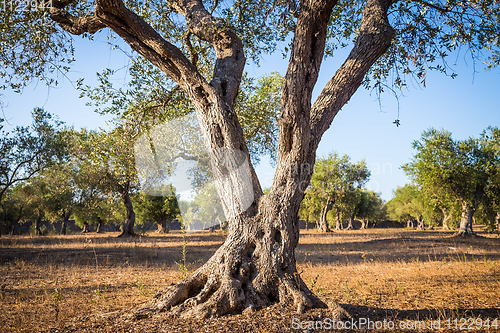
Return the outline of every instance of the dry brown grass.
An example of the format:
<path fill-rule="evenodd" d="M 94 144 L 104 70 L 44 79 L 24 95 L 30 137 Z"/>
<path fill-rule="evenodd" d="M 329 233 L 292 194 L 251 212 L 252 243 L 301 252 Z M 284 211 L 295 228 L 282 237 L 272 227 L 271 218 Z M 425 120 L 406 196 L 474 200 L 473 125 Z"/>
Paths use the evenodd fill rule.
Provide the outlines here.
<path fill-rule="evenodd" d="M 297 255 L 299 272 L 310 288 L 324 299 L 338 302 L 355 317 L 390 318 L 394 320 L 452 318 L 500 318 L 500 238 L 453 238 L 449 232 L 437 231 L 420 232 L 401 229 L 371 229 L 366 231 L 343 231 L 325 235 L 309 231 L 302 233 Z M 127 308 L 145 302 L 160 289 L 180 280 L 183 274 L 178 267 L 182 257 L 183 236 L 179 231 L 164 235 L 151 234 L 137 239 L 118 239 L 115 234 L 98 234 L 40 237 L 0 237 L 0 331 L 14 331 L 25 332 L 58 330 L 79 331 L 86 325 L 82 321 L 90 315 Z M 291 314 L 285 315 L 273 308 L 259 312 L 250 318 L 237 315 L 227 317 L 218 322 L 208 321 L 204 323 L 195 322 L 182 326 L 174 318 L 158 320 L 165 331 L 226 331 L 289 331 Z M 187 234 L 187 262 L 191 271 L 206 261 L 223 241 L 225 235 L 218 233 Z M 148 321 L 133 323 L 130 330 L 153 331 L 159 328 Z M 116 331 L 101 323 L 86 330 Z M 323 314 L 312 311 L 306 319 Z"/>

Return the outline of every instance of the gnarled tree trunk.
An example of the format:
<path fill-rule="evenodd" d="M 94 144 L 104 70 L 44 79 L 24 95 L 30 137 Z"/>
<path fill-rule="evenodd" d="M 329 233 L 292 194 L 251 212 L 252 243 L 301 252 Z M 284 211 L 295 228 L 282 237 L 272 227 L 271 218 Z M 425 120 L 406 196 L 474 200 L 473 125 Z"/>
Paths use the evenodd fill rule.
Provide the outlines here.
<path fill-rule="evenodd" d="M 361 220 L 361 225 L 360 229 L 365 229 L 367 228 L 367 224 L 365 220 L 366 219 L 361 219 L 360 222 Z"/>
<path fill-rule="evenodd" d="M 499 211 L 496 215 L 496 219 L 497 231 L 500 232 L 500 213 Z"/>
<path fill-rule="evenodd" d="M 96 229 L 96 233 L 101 233 L 103 232 L 102 228 L 103 224 L 103 221 L 102 220 L 98 220 L 97 226 Z"/>
<path fill-rule="evenodd" d="M 88 221 L 87 223 L 86 221 L 83 225 L 82 231 L 80 232 L 85 233 L 86 233 L 90 232 L 89 227 Z"/>
<path fill-rule="evenodd" d="M 215 179 L 229 179 L 232 183 L 229 196 L 224 181 L 215 182 L 228 223 L 227 239 L 210 260 L 183 281 L 162 291 L 151 301 L 135 314 L 140 317 L 156 311 L 171 310 L 185 316 L 203 317 L 252 310 L 277 302 L 292 302 L 298 311 L 325 304 L 309 291 L 296 269 L 295 250 L 299 238 L 298 217 L 299 206 L 311 178 L 318 144 L 336 115 L 359 87 L 369 69 L 389 48 L 395 32 L 386 19 L 391 0 L 368 0 L 365 5 L 362 21 L 354 47 L 345 62 L 336 72 L 312 105 L 311 101 L 324 53 L 328 23 L 336 1 L 318 0 L 302 0 L 297 20 L 289 64 L 281 97 L 278 156 L 276 172 L 270 192 L 264 196 L 253 167 L 249 164 L 250 187 L 228 171 L 228 166 L 242 164 L 238 161 L 223 162 L 233 157 L 218 159 L 219 151 L 238 151 L 243 153 L 249 162 L 249 155 L 241 127 L 233 107 L 238 91 L 245 63 L 243 44 L 231 27 L 211 15 L 200 0 L 180 0 L 169 2 L 174 10 L 184 17 L 190 33 L 213 45 L 217 60 L 209 83 L 179 48 L 165 40 L 140 17 L 126 8 L 121 0 L 96 0 L 95 15 L 77 20 L 62 9 L 52 10 L 52 17 L 64 29 L 75 34 L 87 32 L 93 33 L 105 27 L 112 29 L 134 49 L 173 79 L 192 101 L 211 160 Z M 253 194 L 253 201 L 249 207 L 241 205 L 238 199 L 243 194 Z M 123 232 L 134 233 L 132 229 Z"/>
<path fill-rule="evenodd" d="M 133 209 L 133 206 L 128 189 L 126 191 L 122 192 L 122 200 L 126 209 L 126 218 L 125 222 L 123 226 L 122 233 L 117 237 L 126 237 L 135 236 L 134 230 L 133 230 L 135 222 L 135 213 Z"/>
<path fill-rule="evenodd" d="M 330 209 L 331 211 L 332 204 L 333 203 L 329 202 L 322 208 L 320 219 L 320 222 L 318 231 L 323 232 L 329 232 L 331 231 L 328 224 L 327 219 L 327 214 Z"/>
<path fill-rule="evenodd" d="M 474 235 L 472 224 L 473 224 L 473 217 L 476 209 L 470 205 L 466 204 L 468 203 L 463 202 L 462 205 L 462 212 L 459 230 L 458 229 L 457 235 L 459 236 Z"/>
<path fill-rule="evenodd" d="M 346 230 L 355 230 L 356 228 L 355 224 L 355 220 L 354 215 L 353 216 L 352 214 L 348 220 L 348 224 L 346 228 Z"/>
<path fill-rule="evenodd" d="M 423 218 L 419 216 L 417 219 L 417 230 L 425 230 L 425 227 Z"/>

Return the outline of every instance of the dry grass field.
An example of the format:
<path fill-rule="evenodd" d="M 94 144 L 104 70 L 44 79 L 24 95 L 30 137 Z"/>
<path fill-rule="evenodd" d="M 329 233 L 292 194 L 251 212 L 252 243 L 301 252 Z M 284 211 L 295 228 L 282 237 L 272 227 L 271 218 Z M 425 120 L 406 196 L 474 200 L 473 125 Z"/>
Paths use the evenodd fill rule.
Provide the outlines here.
<path fill-rule="evenodd" d="M 152 318 L 129 322 L 115 321 L 113 316 L 103 314 L 132 307 L 146 301 L 160 289 L 178 281 L 208 259 L 224 239 L 225 234 L 219 232 L 186 234 L 172 232 L 165 235 L 150 234 L 132 239 L 118 239 L 114 233 L 39 237 L 17 236 L 1 236 L 0 241 L 0 331 L 5 332 L 120 332 L 285 332 L 294 331 L 293 318 L 298 322 L 316 321 L 328 318 L 328 309 L 311 310 L 299 316 L 289 308 L 271 307 L 247 316 L 239 314 L 200 321 L 185 321 L 163 314 Z M 336 301 L 354 318 L 368 318 L 373 321 L 392 321 L 396 326 L 416 321 L 441 321 L 440 329 L 420 327 L 420 331 L 449 331 L 456 326 L 458 332 L 463 318 L 469 322 L 463 327 L 497 332 L 496 327 L 484 325 L 488 318 L 491 325 L 496 317 L 500 322 L 500 238 L 493 236 L 473 238 L 455 238 L 450 231 L 418 231 L 403 229 L 371 229 L 323 234 L 312 231 L 302 232 L 297 254 L 300 274 L 311 289 L 327 302 Z M 323 331 L 318 327 L 306 329 L 302 323 L 298 331 Z M 183 266 L 183 243 L 187 252 Z"/>

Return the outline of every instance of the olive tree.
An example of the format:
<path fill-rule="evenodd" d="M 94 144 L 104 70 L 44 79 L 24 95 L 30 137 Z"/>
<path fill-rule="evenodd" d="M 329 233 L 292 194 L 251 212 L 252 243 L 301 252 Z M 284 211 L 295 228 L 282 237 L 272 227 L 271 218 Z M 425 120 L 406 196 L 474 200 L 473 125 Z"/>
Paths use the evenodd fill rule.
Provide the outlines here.
<path fill-rule="evenodd" d="M 322 203 L 322 207 L 320 217 L 320 231 L 329 231 L 329 227 L 327 221 L 327 213 L 335 206 L 337 210 L 336 214 L 339 216 L 341 207 L 343 207 L 351 213 L 349 220 L 348 229 L 354 229 L 353 223 L 356 212 L 356 207 L 361 188 L 365 185 L 369 178 L 370 173 L 364 160 L 357 162 L 351 162 L 349 156 L 345 155 L 341 157 L 336 153 L 331 153 L 327 157 L 318 159 L 315 164 L 311 182 L 310 195 L 315 196 Z M 339 222 L 339 218 L 337 218 L 337 229 L 340 229 Z"/>
<path fill-rule="evenodd" d="M 3 127 L 4 119 L 0 118 L 0 204 L 6 191 L 17 183 L 26 181 L 35 175 L 52 162 L 64 154 L 64 142 L 61 138 L 58 132 L 58 128 L 61 123 L 52 115 L 41 108 L 35 108 L 32 112 L 32 116 L 33 120 L 31 126 L 25 127 L 18 126 L 12 132 L 4 132 Z"/>
<path fill-rule="evenodd" d="M 440 61 L 464 44 L 475 57 L 483 51 L 492 67 L 499 62 L 499 46 L 498 3 L 489 1 L 439 1 L 435 2 L 400 0 L 339 1 L 335 0 L 269 1 L 245 1 L 230 2 L 194 0 L 143 1 L 98 0 L 94 2 L 63 0 L 51 0 L 50 19 L 38 12 L 17 14 L 7 11 L 0 13 L 3 25 L 2 39 L 6 39 L 6 47 L 0 53 L 3 64 L 1 74 L 14 89 L 17 78 L 50 77 L 55 63 L 61 71 L 71 55 L 71 39 L 66 33 L 89 36 L 108 27 L 135 51 L 159 69 L 175 83 L 173 89 L 182 90 L 192 104 L 198 118 L 215 177 L 220 180 L 216 185 L 228 223 L 228 237 L 212 258 L 190 276 L 163 291 L 136 314 L 141 317 L 153 312 L 171 310 L 184 316 L 202 317 L 257 309 L 277 302 L 292 302 L 298 311 L 326 305 L 306 287 L 296 269 L 295 250 L 299 237 L 297 216 L 304 191 L 311 179 L 318 145 L 337 114 L 362 84 L 382 91 L 387 85 L 404 86 L 407 73 L 424 83 L 428 69 L 447 72 L 448 67 Z M 279 133 L 275 176 L 269 193 L 264 195 L 250 160 L 248 145 L 234 107 L 246 62 L 258 59 L 263 52 L 274 52 L 279 41 L 288 42 L 288 67 L 282 88 L 280 110 L 277 125 Z M 315 99 L 313 93 L 324 56 L 333 54 L 336 47 L 349 47 L 350 53 Z M 214 62 L 207 72 L 198 68 L 198 46 L 208 47 Z M 247 162 L 250 182 L 242 181 L 238 173 L 227 172 Z"/>
<path fill-rule="evenodd" d="M 472 227 L 474 213 L 485 199 L 485 195 L 494 184 L 500 165 L 500 157 L 496 147 L 491 140 L 497 140 L 497 136 L 490 140 L 486 138 L 488 133 L 493 134 L 499 130 L 495 128 L 490 128 L 483 133 L 483 139 L 469 138 L 465 140 L 453 140 L 451 133 L 445 130 L 440 131 L 433 129 L 426 131 L 422 134 L 421 139 L 414 142 L 413 147 L 417 151 L 411 162 L 402 166 L 403 170 L 418 184 L 423 187 L 440 189 L 444 195 L 451 194 L 455 200 L 461 204 L 461 217 L 458 235 L 469 235 L 474 234 Z"/>

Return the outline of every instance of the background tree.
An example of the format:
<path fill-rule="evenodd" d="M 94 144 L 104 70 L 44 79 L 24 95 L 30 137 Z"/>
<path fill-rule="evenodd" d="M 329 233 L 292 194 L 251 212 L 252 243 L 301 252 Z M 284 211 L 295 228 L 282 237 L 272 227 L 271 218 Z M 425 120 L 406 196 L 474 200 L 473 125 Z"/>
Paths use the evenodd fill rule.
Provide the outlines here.
<path fill-rule="evenodd" d="M 361 221 L 361 229 L 368 228 L 371 221 L 374 225 L 378 222 L 384 220 L 386 215 L 384 202 L 380 196 L 380 194 L 370 190 L 362 189 L 358 191 L 361 193 L 358 197 L 359 203 L 357 207 L 356 217 Z"/>
<path fill-rule="evenodd" d="M 328 225 L 327 218 L 329 211 L 334 207 L 336 208 L 337 222 L 337 229 L 340 229 L 340 212 L 344 207 L 344 211 L 350 211 L 353 220 L 357 211 L 355 206 L 358 204 L 361 189 L 368 180 L 370 173 L 364 160 L 359 162 L 354 163 L 350 162 L 349 156 L 345 155 L 341 157 L 336 153 L 332 153 L 326 157 L 318 159 L 315 164 L 310 187 L 307 191 L 307 198 L 303 204 L 303 209 L 314 217 L 317 211 L 320 206 L 319 221 L 319 230 L 325 232 L 330 230 Z M 353 221 L 350 221 L 349 226 L 350 229 L 354 228 Z"/>
<path fill-rule="evenodd" d="M 343 197 L 344 205 L 349 213 L 348 225 L 347 225 L 346 229 L 356 229 L 354 222 L 357 215 L 360 214 L 363 208 L 363 193 L 362 188 L 364 187 L 370 176 L 370 172 L 366 166 L 366 162 L 364 160 L 350 165 L 345 174 L 345 182 L 344 186 L 345 190 Z"/>
<path fill-rule="evenodd" d="M 87 131 L 83 130 L 80 134 L 80 138 L 81 146 L 76 150 L 80 160 L 90 160 L 83 166 L 91 169 L 93 174 L 99 178 L 99 185 L 91 190 L 95 192 L 100 192 L 99 196 L 107 195 L 112 196 L 115 194 L 119 195 L 126 211 L 126 217 L 122 232 L 119 236 L 131 236 L 135 235 L 133 229 L 135 222 L 135 214 L 131 198 L 131 194 L 137 187 L 137 175 L 135 167 L 134 148 L 131 143 L 138 134 L 137 129 L 133 128 L 132 124 L 120 123 L 118 126 L 109 132 L 99 131 Z"/>
<path fill-rule="evenodd" d="M 37 173 L 44 167 L 54 161 L 55 158 L 62 153 L 64 149 L 61 145 L 57 131 L 61 122 L 55 120 L 51 114 L 40 108 L 35 108 L 32 113 L 33 121 L 31 126 L 27 127 L 17 127 L 10 133 L 3 132 L 3 119 L 0 119 L 0 204 L 7 190 L 16 183 L 25 181 L 29 179 Z"/>
<path fill-rule="evenodd" d="M 479 205 L 478 220 L 479 220 L 486 225 L 486 231 L 493 232 L 500 232 L 500 164 L 496 163 L 491 171 L 491 177 L 485 191 L 485 197 L 480 206 Z M 496 161 L 499 161 L 500 149 L 500 128 L 493 128 L 490 127 L 481 134 L 480 140 L 484 146 L 491 154 L 495 155 Z"/>
<path fill-rule="evenodd" d="M 22 199 L 19 194 L 18 190 L 19 186 L 12 186 L 14 187 L 7 190 L 4 195 L 4 200 L 0 204 L 0 210 L 1 226 L 4 232 L 13 235 L 17 234 L 17 229 L 21 220 L 25 213 L 26 203 Z"/>
<path fill-rule="evenodd" d="M 337 153 L 331 153 L 327 158 L 317 160 L 314 167 L 314 172 L 312 176 L 310 194 L 316 197 L 321 203 L 321 211 L 319 219 L 319 231 L 327 232 L 330 231 L 327 220 L 328 211 L 331 210 L 334 204 L 339 204 L 345 194 L 347 187 L 346 179 L 344 178 L 349 167 L 349 157 L 345 154 L 341 159 Z"/>
<path fill-rule="evenodd" d="M 421 139 L 412 143 L 417 152 L 411 162 L 401 166 L 412 180 L 421 186 L 437 188 L 445 193 L 449 193 L 460 202 L 462 215 L 458 235 L 468 235 L 473 234 L 472 226 L 474 214 L 482 201 L 489 185 L 496 175 L 500 161 L 498 154 L 486 141 L 472 138 L 464 140 L 453 140 L 450 132 L 443 130 L 439 131 L 431 129 L 422 134 Z M 491 127 L 484 135 L 488 132 L 495 132 Z"/>
<path fill-rule="evenodd" d="M 319 196 L 312 192 L 311 187 L 306 190 L 304 198 L 301 203 L 301 206 L 299 212 L 299 218 L 304 220 L 308 223 L 309 222 L 315 222 L 317 230 L 320 230 L 320 226 L 319 221 L 321 216 L 322 208 L 322 203 L 323 199 Z"/>
<path fill-rule="evenodd" d="M 52 221 L 61 220 L 61 225 L 60 234 L 66 235 L 68 222 L 78 202 L 78 190 L 75 181 L 75 169 L 71 162 L 62 162 L 45 168 L 36 177 L 38 182 L 43 182 L 43 193 L 39 193 L 42 197 L 44 201 L 45 213 L 46 218 Z"/>
<path fill-rule="evenodd" d="M 169 288 L 139 311 L 141 316 L 157 311 L 170 309 L 186 316 L 204 317 L 263 307 L 277 301 L 285 303 L 291 300 L 299 312 L 314 306 L 325 306 L 297 276 L 294 250 L 298 242 L 298 211 L 313 170 L 302 165 L 314 165 L 318 144 L 335 116 L 362 84 L 382 91 L 388 79 L 398 88 L 406 85 L 405 76 L 412 73 L 422 83 L 429 68 L 447 72 L 446 55 L 464 44 L 474 57 L 482 51 L 487 53 L 489 63 L 493 66 L 499 62 L 499 4 L 487 1 L 434 3 L 405 1 L 373 0 L 357 3 L 346 1 L 302 1 L 298 4 L 292 1 L 244 1 L 232 3 L 195 0 L 179 0 L 168 2 L 123 2 L 119 0 L 96 0 L 94 9 L 82 2 L 53 1 L 54 7 L 50 12 L 51 21 L 38 22 L 43 15 L 3 11 L 1 17 L 11 49 L 0 54 L 0 58 L 8 69 L 2 69 L 9 80 L 42 77 L 54 61 L 65 59 L 71 49 L 64 50 L 53 44 L 58 35 L 66 36 L 56 25 L 69 33 L 91 35 L 104 28 L 109 28 L 141 55 L 171 78 L 191 101 L 199 120 L 208 154 L 216 155 L 222 148 L 227 154 L 214 159 L 212 166 L 214 176 L 222 181 L 216 184 L 225 214 L 229 217 L 228 237 L 212 258 L 185 280 Z M 275 177 L 270 192 L 264 196 L 257 177 L 250 164 L 251 185 L 234 178 L 233 192 L 225 192 L 224 180 L 231 165 L 242 165 L 230 152 L 241 151 L 250 162 L 249 150 L 234 107 L 247 58 L 257 60 L 260 53 L 274 51 L 277 41 L 290 40 L 289 64 L 282 89 L 278 126 L 279 134 Z M 312 96 L 322 60 L 338 46 L 351 47 L 349 55 L 314 102 Z M 198 63 L 197 46 L 207 47 L 215 62 L 207 71 Z M 255 199 L 250 207 L 235 206 L 235 196 L 249 191 Z M 34 55 L 48 45 L 55 48 L 38 58 Z M 18 57 L 25 44 L 30 44 L 27 57 Z"/>
<path fill-rule="evenodd" d="M 164 193 L 173 193 L 170 195 L 158 196 L 154 196 L 141 192 L 138 199 L 138 209 L 141 220 L 152 220 L 157 224 L 159 233 L 165 233 L 169 231 L 167 223 L 179 216 L 180 212 L 177 198 L 175 195 L 175 189 L 170 185 L 168 190 Z"/>
<path fill-rule="evenodd" d="M 406 222 L 407 227 L 417 227 L 418 225 L 417 221 L 420 219 L 422 223 L 422 218 L 423 213 L 422 208 L 422 201 L 419 197 L 419 189 L 414 185 L 405 184 L 405 186 L 396 188 L 393 194 L 393 198 L 387 204 L 387 211 L 389 218 L 401 222 Z M 419 226 L 423 227 L 422 224 Z"/>

